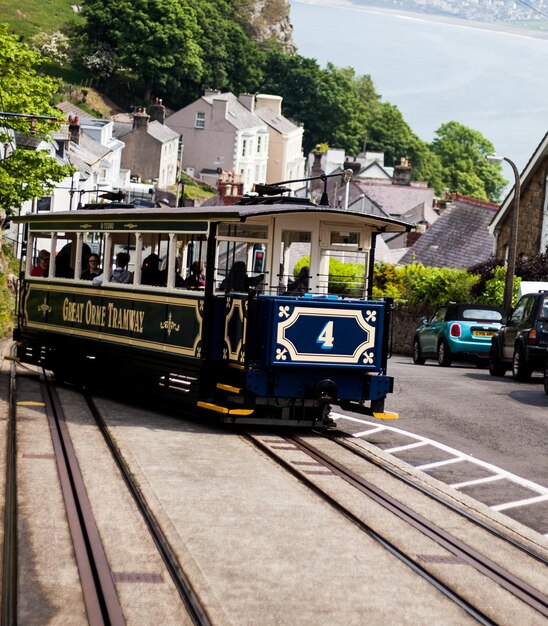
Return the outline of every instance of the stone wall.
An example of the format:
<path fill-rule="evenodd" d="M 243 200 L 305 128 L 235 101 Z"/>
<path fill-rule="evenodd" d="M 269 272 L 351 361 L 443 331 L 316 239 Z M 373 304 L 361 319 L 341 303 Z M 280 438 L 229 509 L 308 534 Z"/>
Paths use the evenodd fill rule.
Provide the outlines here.
<path fill-rule="evenodd" d="M 412 342 L 415 331 L 420 325 L 420 317 L 425 316 L 430 317 L 438 307 L 438 305 L 426 304 L 415 304 L 396 302 L 393 315 L 392 332 L 392 354 L 411 356 L 412 352 Z"/>
<path fill-rule="evenodd" d="M 526 256 L 534 256 L 545 251 L 540 249 L 546 176 L 548 169 L 548 158 L 546 156 L 527 185 L 521 188 L 521 193 L 518 224 L 517 257 Z M 505 249 L 508 244 L 513 210 L 511 209 L 507 214 L 500 226 L 500 232 L 497 237 L 496 248 L 496 257 L 505 258 Z"/>

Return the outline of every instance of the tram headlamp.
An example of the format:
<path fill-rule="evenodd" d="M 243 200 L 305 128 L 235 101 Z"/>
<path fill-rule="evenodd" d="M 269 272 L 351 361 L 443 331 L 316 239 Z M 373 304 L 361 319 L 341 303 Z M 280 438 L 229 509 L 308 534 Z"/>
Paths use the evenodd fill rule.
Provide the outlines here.
<path fill-rule="evenodd" d="M 315 393 L 316 397 L 320 402 L 325 403 L 333 402 L 337 400 L 338 396 L 338 390 L 337 386 L 335 382 L 329 379 L 324 379 L 317 384 L 315 388 Z"/>

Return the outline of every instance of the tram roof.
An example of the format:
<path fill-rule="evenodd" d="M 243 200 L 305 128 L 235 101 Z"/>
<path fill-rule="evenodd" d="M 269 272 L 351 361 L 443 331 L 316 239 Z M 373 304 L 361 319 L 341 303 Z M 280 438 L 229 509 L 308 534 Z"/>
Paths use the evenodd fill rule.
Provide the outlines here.
<path fill-rule="evenodd" d="M 263 203 L 259 201 L 253 203 L 246 199 L 246 203 L 215 207 L 195 207 L 159 208 L 143 207 L 135 208 L 131 205 L 117 203 L 96 205 L 87 205 L 83 209 L 59 212 L 47 212 L 14 216 L 11 221 L 18 223 L 31 223 L 36 226 L 41 222 L 49 222 L 53 221 L 63 223 L 80 222 L 84 219 L 90 222 L 103 221 L 109 218 L 131 217 L 135 220 L 150 220 L 172 218 L 174 222 L 188 220 L 221 221 L 239 221 L 244 222 L 251 218 L 257 218 L 291 214 L 330 217 L 339 220 L 346 218 L 350 222 L 364 222 L 385 232 L 407 232 L 413 229 L 415 225 L 393 219 L 372 214 L 316 205 L 307 201 L 291 202 Z"/>

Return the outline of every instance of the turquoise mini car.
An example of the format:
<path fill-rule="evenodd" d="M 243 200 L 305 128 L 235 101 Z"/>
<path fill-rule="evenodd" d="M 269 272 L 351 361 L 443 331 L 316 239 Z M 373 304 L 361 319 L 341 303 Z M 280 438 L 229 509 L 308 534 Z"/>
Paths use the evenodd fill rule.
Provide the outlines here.
<path fill-rule="evenodd" d="M 413 363 L 423 365 L 427 359 L 436 359 L 441 367 L 449 367 L 453 361 L 474 361 L 480 366 L 488 366 L 492 338 L 501 326 L 504 313 L 502 307 L 478 304 L 454 303 L 440 306 L 430 319 L 426 317 L 421 318 L 421 325 L 417 330 L 413 339 Z"/>

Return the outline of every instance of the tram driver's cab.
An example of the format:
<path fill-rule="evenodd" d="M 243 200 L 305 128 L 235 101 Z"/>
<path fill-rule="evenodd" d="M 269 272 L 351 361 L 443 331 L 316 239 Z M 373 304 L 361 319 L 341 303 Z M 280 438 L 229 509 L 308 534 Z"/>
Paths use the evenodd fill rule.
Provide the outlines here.
<path fill-rule="evenodd" d="M 368 289 L 369 255 L 371 236 L 369 230 L 349 218 L 348 223 L 312 220 L 307 224 L 306 217 L 286 215 L 254 222 L 250 220 L 243 223 L 220 223 L 217 234 L 217 247 L 215 267 L 215 290 L 220 291 L 246 291 L 250 290 L 269 295 L 302 295 L 306 294 L 327 295 L 355 298 L 365 298 Z M 245 271 L 246 281 L 234 280 L 232 268 L 236 266 L 237 274 Z M 225 289 L 235 283 L 238 288 Z"/>

